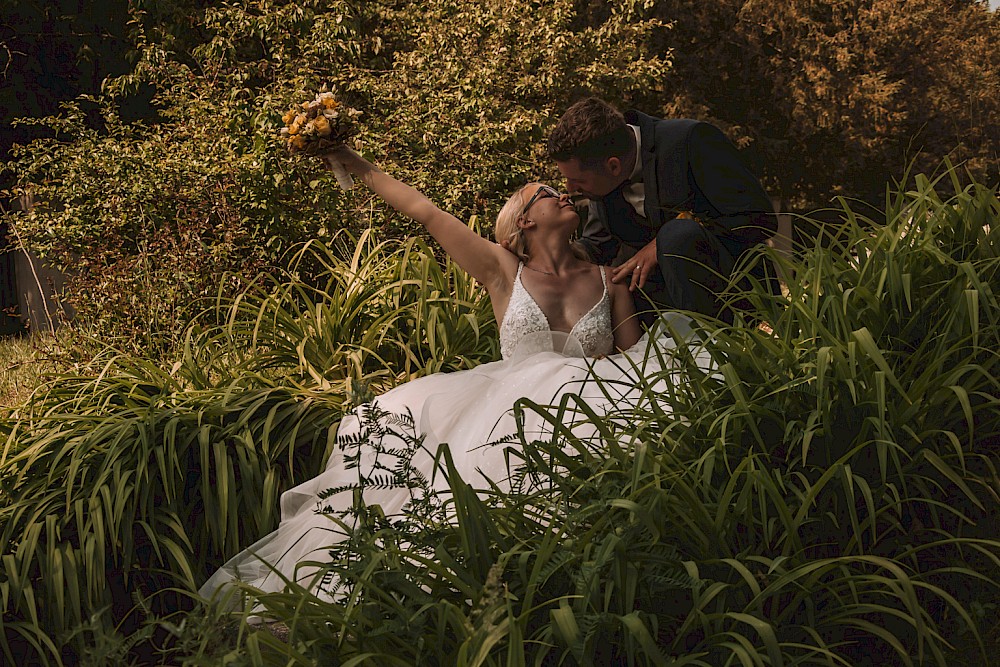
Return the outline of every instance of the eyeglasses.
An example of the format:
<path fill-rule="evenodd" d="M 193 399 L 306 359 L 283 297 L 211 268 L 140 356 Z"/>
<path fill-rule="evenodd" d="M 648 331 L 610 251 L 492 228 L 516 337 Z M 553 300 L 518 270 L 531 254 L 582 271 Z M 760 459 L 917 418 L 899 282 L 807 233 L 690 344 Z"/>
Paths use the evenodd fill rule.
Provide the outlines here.
<path fill-rule="evenodd" d="M 558 191 L 550 186 L 545 185 L 541 185 L 523 208 L 520 215 L 522 216 L 526 214 L 537 199 L 552 198 L 560 199 L 561 195 Z"/>

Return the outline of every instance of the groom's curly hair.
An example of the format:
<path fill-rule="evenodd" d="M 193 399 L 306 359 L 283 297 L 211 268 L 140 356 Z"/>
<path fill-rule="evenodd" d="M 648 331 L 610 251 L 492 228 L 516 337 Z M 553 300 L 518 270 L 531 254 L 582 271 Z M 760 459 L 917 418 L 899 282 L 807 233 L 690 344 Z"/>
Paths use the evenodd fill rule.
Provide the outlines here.
<path fill-rule="evenodd" d="M 630 130 L 622 113 L 606 102 L 596 97 L 588 97 L 573 104 L 564 113 L 548 139 L 547 151 L 551 160 L 562 161 L 577 157 L 584 168 L 593 169 L 609 157 L 624 157 L 632 147 L 632 139 Z"/>

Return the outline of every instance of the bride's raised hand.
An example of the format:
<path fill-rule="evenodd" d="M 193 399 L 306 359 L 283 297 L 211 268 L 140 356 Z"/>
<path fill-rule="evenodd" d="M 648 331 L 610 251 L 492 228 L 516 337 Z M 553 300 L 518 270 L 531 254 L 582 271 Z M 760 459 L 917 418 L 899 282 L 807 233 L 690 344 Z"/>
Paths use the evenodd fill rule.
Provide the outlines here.
<path fill-rule="evenodd" d="M 320 156 L 325 168 L 333 172 L 338 182 L 344 190 L 352 189 L 353 185 L 351 174 L 359 175 L 370 165 L 354 150 L 346 146 L 341 146 Z"/>

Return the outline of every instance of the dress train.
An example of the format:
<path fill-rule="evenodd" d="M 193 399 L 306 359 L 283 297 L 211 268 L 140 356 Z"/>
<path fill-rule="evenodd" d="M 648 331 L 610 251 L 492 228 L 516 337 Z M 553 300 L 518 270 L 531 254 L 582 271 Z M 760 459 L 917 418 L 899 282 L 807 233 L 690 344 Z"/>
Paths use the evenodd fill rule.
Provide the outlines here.
<path fill-rule="evenodd" d="M 338 430 L 338 442 L 349 444 L 332 454 L 321 474 L 283 493 L 280 503 L 280 527 L 231 559 L 199 589 L 205 598 L 237 579 L 267 593 L 284 589 L 284 576 L 322 594 L 321 568 L 307 563 L 322 562 L 329 547 L 347 538 L 346 529 L 329 515 L 351 509 L 359 480 L 367 479 L 362 495 L 366 506 L 379 505 L 386 516 L 400 513 L 413 497 L 414 489 L 391 479 L 399 464 L 387 451 L 410 450 L 404 474 L 422 476 L 431 491 L 447 492 L 447 481 L 436 465 L 435 456 L 440 443 L 448 443 L 457 473 L 475 489 L 488 489 L 492 483 L 503 489 L 509 475 L 505 445 L 500 445 L 519 429 L 512 408 L 522 397 L 544 406 L 555 405 L 568 393 L 578 396 L 594 411 L 602 413 L 623 409 L 639 400 L 639 387 L 655 377 L 654 384 L 670 382 L 671 351 L 678 339 L 690 342 L 690 321 L 679 314 L 665 314 L 663 323 L 625 352 L 595 359 L 583 357 L 580 345 L 573 337 L 557 332 L 540 332 L 523 337 L 511 357 L 463 371 L 433 374 L 399 386 L 345 417 Z M 537 413 L 522 410 L 524 436 L 530 440 L 552 434 L 550 423 Z M 595 430 L 583 419 L 570 425 L 577 436 L 590 437 Z M 700 366 L 710 365 L 704 350 L 696 355 Z M 371 447 L 373 431 L 380 437 L 380 447 Z M 423 437 L 418 448 L 406 433 Z"/>

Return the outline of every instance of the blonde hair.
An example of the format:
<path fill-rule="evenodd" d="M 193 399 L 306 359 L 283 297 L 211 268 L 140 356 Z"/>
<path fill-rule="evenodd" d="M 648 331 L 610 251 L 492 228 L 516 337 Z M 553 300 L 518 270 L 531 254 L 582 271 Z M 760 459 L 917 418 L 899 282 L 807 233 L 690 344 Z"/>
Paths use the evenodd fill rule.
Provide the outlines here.
<path fill-rule="evenodd" d="M 497 216 L 494 228 L 494 236 L 497 242 L 514 254 L 522 261 L 527 263 L 530 258 L 527 240 L 517 222 L 521 216 L 525 203 L 523 194 L 527 186 L 523 186 L 512 195 L 501 209 Z M 571 243 L 571 250 L 576 258 L 588 261 L 592 261 L 586 252 L 578 243 Z"/>
<path fill-rule="evenodd" d="M 527 241 L 524 236 L 523 231 L 517 224 L 518 219 L 525 204 L 522 194 L 524 187 L 517 190 L 508 200 L 497 215 L 494 230 L 494 236 L 497 242 L 512 252 L 522 261 L 527 262 L 530 256 L 527 250 Z"/>

